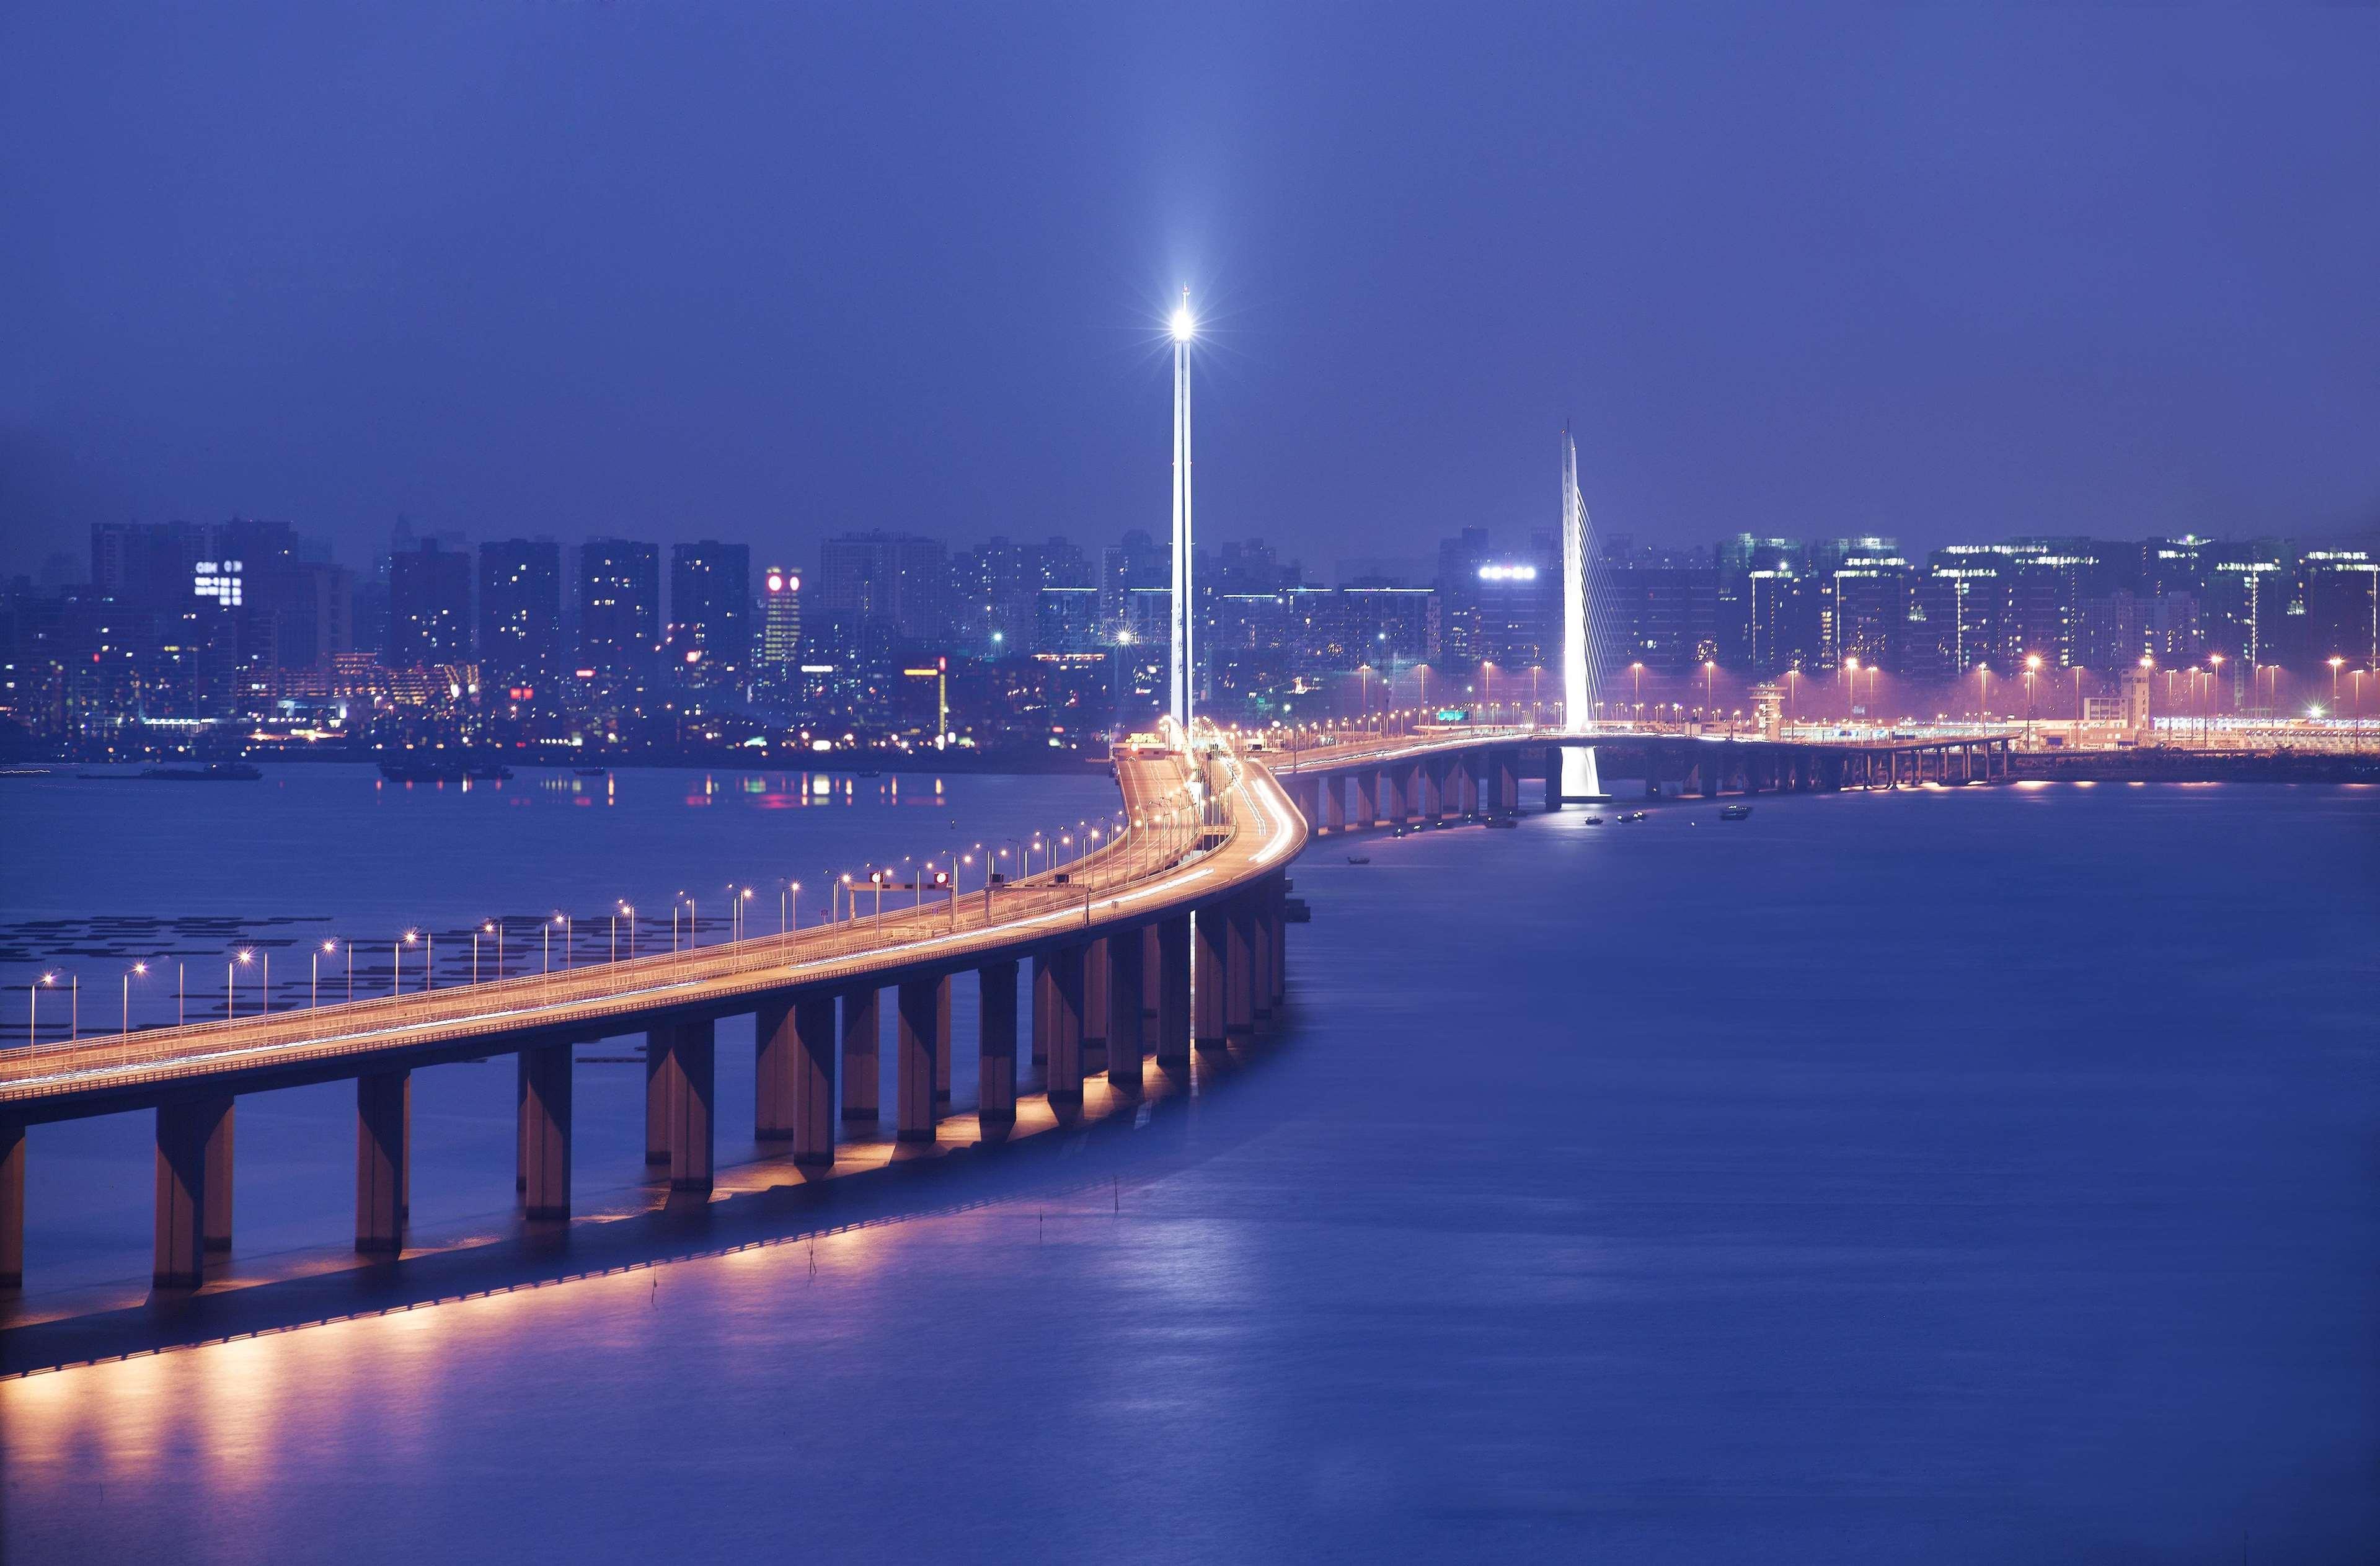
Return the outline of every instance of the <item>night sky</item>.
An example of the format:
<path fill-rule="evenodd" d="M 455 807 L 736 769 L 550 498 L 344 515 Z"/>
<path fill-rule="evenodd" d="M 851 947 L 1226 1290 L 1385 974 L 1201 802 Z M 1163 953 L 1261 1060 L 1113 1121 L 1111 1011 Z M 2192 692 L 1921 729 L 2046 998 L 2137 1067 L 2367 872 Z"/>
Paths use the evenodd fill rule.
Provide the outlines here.
<path fill-rule="evenodd" d="M 361 564 L 398 515 L 470 536 L 735 538 L 799 564 L 826 532 L 863 527 L 1101 540 L 1168 522 L 1169 382 L 1159 322 L 1184 282 L 1208 319 L 1196 405 L 1201 535 L 1268 537 L 1324 580 L 1342 557 L 1422 554 L 1463 524 L 1519 535 L 1557 524 L 1558 432 L 1572 419 L 1598 528 L 1676 544 L 1737 532 L 1892 532 L 1912 546 L 2024 532 L 2341 532 L 2380 518 L 2380 10 L 1864 8 L 1746 18 L 1730 8 L 649 5 L 132 6 L 24 1 L 0 9 L 0 570 L 31 570 L 108 518 L 286 517 Z"/>

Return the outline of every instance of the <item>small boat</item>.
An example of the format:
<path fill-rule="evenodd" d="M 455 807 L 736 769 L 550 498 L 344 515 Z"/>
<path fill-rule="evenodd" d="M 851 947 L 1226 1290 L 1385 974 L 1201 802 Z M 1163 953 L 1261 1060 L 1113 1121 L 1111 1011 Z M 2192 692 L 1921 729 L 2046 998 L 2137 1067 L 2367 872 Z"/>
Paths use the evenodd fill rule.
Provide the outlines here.
<path fill-rule="evenodd" d="M 1585 824 L 1588 826 L 1599 826 L 1605 823 L 1605 819 L 1598 815 L 1590 815 L 1585 819 Z"/>
<path fill-rule="evenodd" d="M 1357 866 L 1367 865 L 1372 862 L 1367 855 L 1351 855 L 1347 856 L 1347 864 Z"/>
<path fill-rule="evenodd" d="M 1483 823 L 1486 828 L 1497 830 L 1516 830 L 1519 824 L 1515 817 L 1505 815 L 1488 817 Z"/>
<path fill-rule="evenodd" d="M 1741 820 L 1748 819 L 1752 812 L 1752 807 L 1744 805 L 1725 806 L 1721 810 L 1719 819 L 1724 820 Z"/>
<path fill-rule="evenodd" d="M 1640 810 L 1632 812 L 1624 812 L 1616 819 L 1621 822 L 1625 823 L 1644 822 L 1647 818 L 1645 812 Z"/>

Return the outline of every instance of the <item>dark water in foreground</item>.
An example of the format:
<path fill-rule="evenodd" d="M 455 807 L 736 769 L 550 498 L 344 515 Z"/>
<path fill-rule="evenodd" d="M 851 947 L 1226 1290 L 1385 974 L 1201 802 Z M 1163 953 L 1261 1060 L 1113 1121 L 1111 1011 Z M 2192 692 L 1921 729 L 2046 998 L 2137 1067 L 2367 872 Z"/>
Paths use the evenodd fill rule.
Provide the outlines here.
<path fill-rule="evenodd" d="M 2374 1184 L 2380 795 L 2346 790 L 2060 787 L 1771 801 L 1726 828 L 1707 807 L 1670 807 L 1644 826 L 1587 828 L 1576 811 L 1503 832 L 1460 832 L 1314 854 L 1295 873 L 1317 921 L 1292 931 L 1293 1028 L 1272 1048 L 1133 1131 L 1094 1137 L 1024 1183 L 965 1175 L 1011 1200 L 795 1245 L 0 1385 L 0 1555 L 28 1560 L 858 1559 L 1886 1560 L 2367 1560 L 2380 1534 L 2380 1189 Z M 425 1073 L 417 1092 L 441 1098 L 415 1200 L 460 1220 L 509 1184 L 509 1072 Z M 586 813 L 584 853 L 617 872 L 722 849 L 717 807 Z M 345 868 L 337 894 L 377 907 L 427 877 L 474 875 L 464 849 L 429 841 Z M 45 1238 L 37 1160 L 34 1244 L 94 1280 L 145 1261 L 145 1205 L 119 1204 L 105 1243 Z M 242 1167 L 241 1211 L 293 1244 L 337 1239 L 340 1176 L 316 1210 Z M 76 1129 L 79 1179 L 145 1181 L 145 1127 Z M 953 783 L 962 819 L 1031 811 L 1033 783 Z M 18 846 L 7 851 L 10 907 L 79 909 Z M 336 1169 L 340 1102 L 271 1111 Z M 907 818 L 857 805 L 799 831 L 888 834 Z M 274 901 L 271 864 L 242 894 Z"/>

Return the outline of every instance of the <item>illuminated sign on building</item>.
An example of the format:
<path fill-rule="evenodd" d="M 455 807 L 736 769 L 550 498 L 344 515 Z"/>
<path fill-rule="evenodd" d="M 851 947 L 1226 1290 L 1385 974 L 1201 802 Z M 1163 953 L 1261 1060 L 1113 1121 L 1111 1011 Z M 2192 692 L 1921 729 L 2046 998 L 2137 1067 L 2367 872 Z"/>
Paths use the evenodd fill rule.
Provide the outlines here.
<path fill-rule="evenodd" d="M 1491 564 L 1480 565 L 1477 574 L 1479 580 L 1494 582 L 1515 581 L 1536 581 L 1539 569 L 1534 564 Z"/>

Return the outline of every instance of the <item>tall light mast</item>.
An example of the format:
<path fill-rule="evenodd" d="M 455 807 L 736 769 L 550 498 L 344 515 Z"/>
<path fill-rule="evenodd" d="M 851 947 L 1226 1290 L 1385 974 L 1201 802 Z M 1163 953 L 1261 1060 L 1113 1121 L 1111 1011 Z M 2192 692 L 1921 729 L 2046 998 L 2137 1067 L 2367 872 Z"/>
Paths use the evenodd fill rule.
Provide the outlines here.
<path fill-rule="evenodd" d="M 1193 684 L 1192 510 L 1190 423 L 1190 345 L 1196 330 L 1186 286 L 1170 324 L 1174 345 L 1172 623 L 1170 713 L 1186 734 L 1192 719 Z"/>

